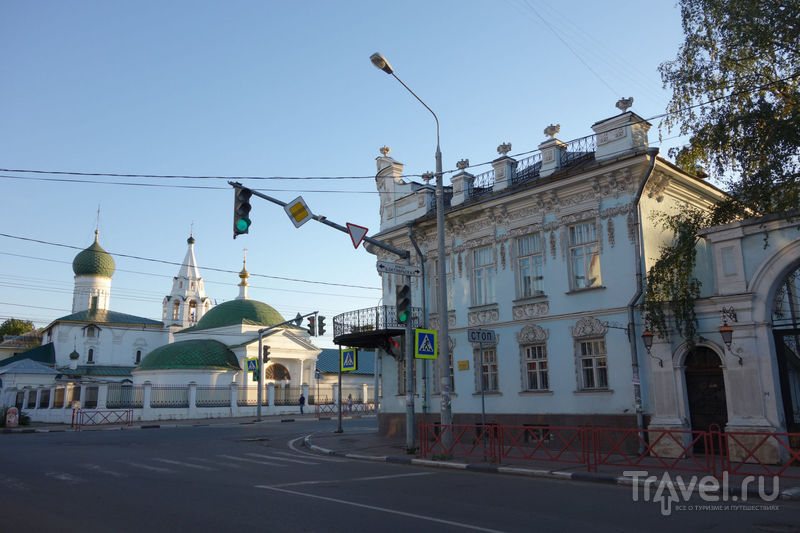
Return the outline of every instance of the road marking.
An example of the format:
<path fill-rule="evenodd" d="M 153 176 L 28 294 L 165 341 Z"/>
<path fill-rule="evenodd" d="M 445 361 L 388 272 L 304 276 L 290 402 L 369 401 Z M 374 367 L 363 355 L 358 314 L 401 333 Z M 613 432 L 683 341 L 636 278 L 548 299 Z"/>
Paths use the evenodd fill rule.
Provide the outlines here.
<path fill-rule="evenodd" d="M 21 480 L 14 478 L 10 477 L 0 476 L 0 484 L 14 490 L 28 490 L 28 488 Z"/>
<path fill-rule="evenodd" d="M 458 527 L 473 530 L 497 533 L 501 531 L 448 520 L 387 508 L 353 502 L 351 501 L 316 495 L 295 491 L 270 486 L 256 485 L 255 488 L 260 488 L 299 496 L 327 501 L 342 505 L 347 505 L 392 514 Z"/>
<path fill-rule="evenodd" d="M 263 461 L 259 461 L 254 459 L 250 459 L 242 457 L 238 457 L 227 455 L 218 455 L 221 457 L 229 459 L 243 462 L 247 462 L 266 465 L 272 466 L 283 467 L 287 467 L 288 465 L 271 462 Z"/>
<path fill-rule="evenodd" d="M 217 466 L 223 466 L 227 467 L 236 468 L 236 469 L 241 468 L 241 465 L 233 463 L 220 461 L 216 459 L 204 458 L 196 457 L 192 457 L 188 458 L 194 461 L 198 461 L 211 463 Z"/>
<path fill-rule="evenodd" d="M 162 458 L 155 458 L 154 460 L 166 463 L 171 464 L 193 468 L 203 470 L 212 471 L 216 469 L 206 466 L 174 460 Z"/>
<path fill-rule="evenodd" d="M 365 477 L 357 478 L 353 478 L 347 481 L 362 481 L 383 480 L 388 479 L 405 477 L 424 476 L 436 474 L 433 472 L 417 472 L 419 473 L 398 474 L 394 475 L 376 476 Z"/>
<path fill-rule="evenodd" d="M 174 473 L 175 471 L 167 468 L 159 467 L 128 461 L 119 461 L 128 465 L 148 470 L 160 472 L 170 473 Z"/>
<path fill-rule="evenodd" d="M 276 460 L 302 464 L 309 465 L 316 465 L 319 463 L 308 461 L 288 458 L 266 455 L 255 453 L 248 453 L 245 455 L 252 457 L 257 457 L 259 458 Z"/>
<path fill-rule="evenodd" d="M 89 470 L 92 470 L 116 477 L 127 477 L 126 475 L 115 471 L 105 469 L 103 466 L 94 464 L 83 464 L 79 465 Z"/>
<path fill-rule="evenodd" d="M 86 480 L 77 476 L 73 476 L 72 474 L 60 472 L 49 472 L 44 475 L 52 478 L 72 484 L 76 484 L 87 481 Z"/>
<path fill-rule="evenodd" d="M 381 476 L 376 476 L 357 478 L 343 479 L 321 480 L 312 480 L 272 485 L 269 487 L 282 487 L 308 485 L 317 485 L 331 483 L 345 483 L 355 481 L 360 481 L 381 480 L 404 477 L 419 476 L 434 475 L 434 472 L 422 472 L 416 473 Z"/>

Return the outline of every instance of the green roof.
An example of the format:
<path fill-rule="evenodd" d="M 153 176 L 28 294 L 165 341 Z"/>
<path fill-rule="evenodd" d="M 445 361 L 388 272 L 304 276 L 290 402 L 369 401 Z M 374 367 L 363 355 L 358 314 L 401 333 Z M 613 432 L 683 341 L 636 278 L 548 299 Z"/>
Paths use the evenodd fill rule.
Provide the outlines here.
<path fill-rule="evenodd" d="M 13 362 L 28 359 L 52 366 L 55 364 L 55 353 L 53 343 L 48 343 L 15 355 L 11 357 L 0 361 L 0 366 L 4 366 Z"/>
<path fill-rule="evenodd" d="M 73 261 L 73 270 L 76 276 L 86 275 L 101 276 L 111 278 L 115 270 L 115 263 L 112 257 L 97 243 L 97 236 L 95 236 L 95 242 L 89 247 L 77 254 Z"/>
<path fill-rule="evenodd" d="M 140 370 L 193 369 L 232 370 L 241 370 L 237 357 L 228 347 L 219 341 L 207 339 L 182 341 L 162 346 L 149 353 L 142 361 L 138 368 Z"/>
<path fill-rule="evenodd" d="M 78 365 L 76 369 L 60 368 L 58 370 L 62 375 L 77 376 L 95 376 L 118 377 L 132 377 L 131 371 L 136 367 L 129 366 L 95 365 Z"/>
<path fill-rule="evenodd" d="M 181 331 L 195 331 L 244 324 L 262 326 L 270 326 L 284 322 L 285 320 L 280 313 L 270 306 L 259 301 L 247 299 L 236 299 L 215 306 L 205 313 L 195 326 Z"/>
<path fill-rule="evenodd" d="M 58 319 L 55 321 L 110 324 L 144 325 L 163 326 L 162 322 L 132 315 L 106 310 L 98 309 L 81 311 Z"/>

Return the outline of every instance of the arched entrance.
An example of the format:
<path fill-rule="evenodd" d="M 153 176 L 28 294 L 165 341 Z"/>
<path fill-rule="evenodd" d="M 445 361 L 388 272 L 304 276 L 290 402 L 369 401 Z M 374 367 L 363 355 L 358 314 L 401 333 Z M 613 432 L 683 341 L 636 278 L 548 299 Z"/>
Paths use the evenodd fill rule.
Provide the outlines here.
<path fill-rule="evenodd" d="M 788 432 L 800 432 L 800 268 L 796 268 L 787 275 L 779 287 L 774 300 L 772 316 L 772 324 L 776 350 L 783 408 Z"/>
<path fill-rule="evenodd" d="M 719 356 L 708 347 L 696 346 L 686 357 L 684 364 L 688 404 L 690 416 L 691 429 L 696 430 L 707 431 L 712 424 L 718 425 L 720 429 L 724 430 L 727 420 L 727 412 L 724 379 Z M 697 442 L 696 451 L 705 451 L 703 442 Z"/>

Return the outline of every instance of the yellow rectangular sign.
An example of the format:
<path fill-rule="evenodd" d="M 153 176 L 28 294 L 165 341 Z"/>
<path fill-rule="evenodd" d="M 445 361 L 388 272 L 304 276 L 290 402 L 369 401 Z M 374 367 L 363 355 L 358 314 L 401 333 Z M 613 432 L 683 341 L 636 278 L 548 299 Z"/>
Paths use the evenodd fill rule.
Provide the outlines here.
<path fill-rule="evenodd" d="M 457 366 L 459 371 L 465 370 L 469 370 L 469 360 L 460 360 L 458 361 L 457 362 Z"/>

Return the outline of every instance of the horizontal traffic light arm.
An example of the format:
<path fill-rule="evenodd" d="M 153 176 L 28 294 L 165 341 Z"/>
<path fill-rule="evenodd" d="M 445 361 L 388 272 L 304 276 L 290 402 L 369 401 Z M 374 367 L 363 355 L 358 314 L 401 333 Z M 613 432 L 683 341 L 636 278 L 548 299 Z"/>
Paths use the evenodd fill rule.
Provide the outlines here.
<path fill-rule="evenodd" d="M 319 311 L 313 311 L 315 312 L 308 313 L 304 315 L 299 315 L 292 319 L 258 330 L 259 335 L 262 335 L 267 332 L 282 326 L 294 323 L 295 325 L 299 316 L 302 325 L 302 319 L 311 316 L 313 316 L 319 313 Z"/>
<path fill-rule="evenodd" d="M 410 252 L 406 250 L 401 250 L 376 239 L 365 236 L 363 240 L 390 252 L 404 259 L 410 258 Z M 286 208 L 287 203 L 259 192 L 248 188 L 238 182 L 229 181 L 228 184 L 235 188 L 248 189 L 253 195 L 261 198 Z M 310 216 L 317 221 L 345 233 L 350 233 L 346 227 L 330 221 L 325 217 L 313 214 Z"/>

